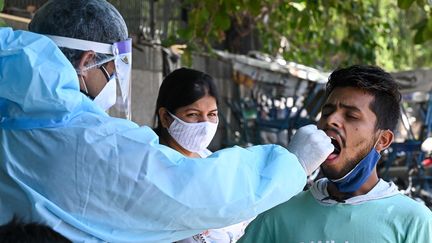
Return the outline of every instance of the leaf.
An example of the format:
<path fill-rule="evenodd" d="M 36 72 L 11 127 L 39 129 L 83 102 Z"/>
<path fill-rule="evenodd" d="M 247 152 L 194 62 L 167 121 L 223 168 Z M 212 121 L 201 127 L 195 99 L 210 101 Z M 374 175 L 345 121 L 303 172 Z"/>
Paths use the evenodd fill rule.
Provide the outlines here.
<path fill-rule="evenodd" d="M 425 0 L 416 0 L 417 5 L 422 8 L 424 8 L 422 7 L 426 4 Z"/>
<path fill-rule="evenodd" d="M 412 4 L 415 0 L 398 0 L 398 4 L 399 8 L 404 9 L 408 9 Z"/>
<path fill-rule="evenodd" d="M 432 40 L 432 19 L 429 19 L 427 23 L 427 24 L 423 30 L 423 37 L 424 41 Z"/>
<path fill-rule="evenodd" d="M 414 44 L 421 44 L 425 42 L 424 33 L 423 35 L 424 31 L 425 28 L 422 28 L 417 30 L 415 35 L 414 38 Z"/>
<path fill-rule="evenodd" d="M 182 39 L 187 40 L 187 41 L 191 39 L 192 39 L 193 35 L 193 30 L 191 29 L 182 29 L 178 30 L 178 33 L 181 38 Z"/>
<path fill-rule="evenodd" d="M 429 18 L 427 22 L 426 26 L 428 30 L 432 31 L 432 18 Z"/>
<path fill-rule="evenodd" d="M 252 14 L 252 15 L 256 16 L 260 13 L 261 9 L 261 1 L 259 0 L 251 0 L 249 4 L 249 8 Z"/>
<path fill-rule="evenodd" d="M 215 16 L 214 22 L 216 27 L 221 29 L 224 30 L 228 30 L 231 25 L 231 21 L 228 15 L 224 14 L 220 12 Z"/>
<path fill-rule="evenodd" d="M 209 19 L 210 14 L 209 13 L 206 9 L 202 9 L 200 12 L 199 10 L 197 14 L 199 14 L 199 18 L 203 24 L 204 23 L 207 22 Z"/>
<path fill-rule="evenodd" d="M 310 17 L 306 15 L 303 15 L 301 18 L 300 22 L 298 26 L 298 27 L 303 28 L 309 26 L 310 22 Z"/>
<path fill-rule="evenodd" d="M 411 25 L 411 29 L 416 30 L 414 29 L 419 29 L 423 28 L 427 25 L 428 21 L 426 18 L 424 19 L 423 19 L 418 22 L 412 26 Z"/>
<path fill-rule="evenodd" d="M 5 27 L 7 26 L 6 22 L 2 19 L 0 17 L 0 27 Z M 4 0 L 0 0 L 0 12 L 3 10 L 4 6 Z"/>
<path fill-rule="evenodd" d="M 423 32 L 421 31 L 417 31 L 414 37 L 414 44 L 420 44 L 424 43 Z"/>
<path fill-rule="evenodd" d="M 424 33 L 425 29 L 427 29 L 428 21 L 429 23 L 428 19 L 423 19 L 417 23 L 413 26 L 412 25 L 411 29 L 415 30 L 414 40 L 414 44 L 420 44 L 424 42 L 425 42 Z"/>

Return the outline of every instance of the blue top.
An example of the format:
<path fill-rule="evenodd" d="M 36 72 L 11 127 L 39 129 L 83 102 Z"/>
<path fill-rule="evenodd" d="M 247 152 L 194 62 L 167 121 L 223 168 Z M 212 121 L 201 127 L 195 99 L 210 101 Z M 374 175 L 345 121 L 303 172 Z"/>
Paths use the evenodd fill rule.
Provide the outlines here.
<path fill-rule="evenodd" d="M 0 172 L 0 224 L 9 221 L 14 214 L 28 221 L 39 221 L 47 224 L 65 236 L 75 241 L 144 242 L 170 242 L 182 239 L 210 228 L 219 228 L 240 222 L 287 200 L 302 190 L 306 182 L 306 174 L 295 156 L 282 147 L 274 145 L 256 146 L 245 149 L 237 147 L 221 150 L 204 159 L 187 158 L 174 150 L 159 144 L 157 135 L 149 127 L 140 127 L 131 121 L 109 117 L 79 91 L 79 84 L 75 70 L 54 43 L 46 37 L 33 33 L 0 27 Z"/>

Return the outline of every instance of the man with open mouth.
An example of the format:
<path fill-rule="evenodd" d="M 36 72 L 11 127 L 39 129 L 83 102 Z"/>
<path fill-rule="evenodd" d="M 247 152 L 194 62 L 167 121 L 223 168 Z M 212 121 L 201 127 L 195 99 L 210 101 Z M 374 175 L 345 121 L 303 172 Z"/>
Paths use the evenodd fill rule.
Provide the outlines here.
<path fill-rule="evenodd" d="M 326 89 L 326 101 L 322 108 L 321 116 L 318 125 L 331 139 L 335 149 L 321 166 L 324 177 L 314 183 L 310 189 L 299 194 L 287 202 L 259 215 L 246 230 L 246 234 L 239 242 L 302 242 L 306 243 L 317 242 L 341 243 L 364 242 L 432 242 L 432 213 L 427 207 L 400 193 L 394 184 L 380 179 L 377 174 L 376 165 L 380 158 L 380 153 L 390 146 L 394 138 L 393 131 L 397 126 L 400 115 L 399 105 L 401 97 L 396 83 L 389 73 L 375 66 L 362 66 L 356 65 L 334 71 L 330 76 Z"/>

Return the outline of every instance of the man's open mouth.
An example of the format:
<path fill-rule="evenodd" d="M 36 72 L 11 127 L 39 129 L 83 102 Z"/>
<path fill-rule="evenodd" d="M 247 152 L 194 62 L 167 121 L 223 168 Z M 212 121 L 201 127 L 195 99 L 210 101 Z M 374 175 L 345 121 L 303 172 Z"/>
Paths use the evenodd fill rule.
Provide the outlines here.
<path fill-rule="evenodd" d="M 334 151 L 331 153 L 336 155 L 340 154 L 341 150 L 341 147 L 339 143 L 334 137 L 329 137 L 331 138 L 331 142 L 334 146 Z"/>
<path fill-rule="evenodd" d="M 329 137 L 331 138 L 331 142 L 334 146 L 334 151 L 327 157 L 326 161 L 332 161 L 336 159 L 339 155 L 341 151 L 341 147 L 339 143 L 334 137 Z"/>

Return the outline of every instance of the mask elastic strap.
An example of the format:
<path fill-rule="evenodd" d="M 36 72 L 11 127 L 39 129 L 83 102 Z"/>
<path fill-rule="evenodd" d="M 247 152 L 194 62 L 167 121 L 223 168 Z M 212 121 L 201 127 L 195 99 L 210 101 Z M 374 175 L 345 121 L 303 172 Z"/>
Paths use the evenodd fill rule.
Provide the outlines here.
<path fill-rule="evenodd" d="M 219 122 L 219 118 L 216 123 L 210 121 L 198 122 L 194 123 L 196 122 L 186 122 L 176 116 L 167 110 L 168 114 L 175 120 L 176 120 L 181 123 L 184 124 L 192 126 L 197 126 L 201 123 L 209 123 L 218 125 Z"/>
<path fill-rule="evenodd" d="M 170 112 L 169 112 L 167 108 L 167 112 L 171 117 L 172 118 L 175 120 L 176 120 L 182 123 L 188 123 L 186 122 L 185 122 Z"/>
<path fill-rule="evenodd" d="M 99 68 L 102 72 L 106 78 L 108 83 L 110 80 L 110 76 L 108 72 L 105 67 L 101 65 Z"/>
<path fill-rule="evenodd" d="M 95 97 L 91 96 L 88 91 L 88 89 L 86 85 L 86 82 L 85 82 L 83 77 L 80 74 L 79 76 L 79 80 L 81 80 L 83 84 L 84 88 L 84 90 L 80 90 L 82 89 L 79 90 L 92 100 L 94 100 Z"/>
<path fill-rule="evenodd" d="M 80 75 L 79 77 L 83 84 L 85 90 L 84 91 L 87 95 L 88 93 L 88 89 L 84 80 L 82 76 Z"/>
<path fill-rule="evenodd" d="M 376 150 L 376 147 L 379 142 L 380 138 L 381 135 L 383 130 L 381 130 L 378 136 L 378 139 L 375 143 L 373 148 Z"/>

